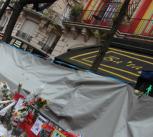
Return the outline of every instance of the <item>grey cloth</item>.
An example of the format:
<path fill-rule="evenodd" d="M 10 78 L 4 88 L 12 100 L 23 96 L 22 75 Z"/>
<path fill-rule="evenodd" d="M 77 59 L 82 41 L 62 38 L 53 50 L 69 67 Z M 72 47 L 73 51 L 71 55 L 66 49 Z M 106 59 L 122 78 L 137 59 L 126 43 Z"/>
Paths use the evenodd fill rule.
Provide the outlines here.
<path fill-rule="evenodd" d="M 39 95 L 46 99 L 47 99 L 49 108 L 50 108 L 52 113 L 55 115 L 54 119 L 62 126 L 67 129 L 70 129 L 76 132 L 76 133 L 81 132 L 84 137 L 153 137 L 153 100 L 151 97 L 143 96 L 141 98 L 137 98 L 133 93 L 134 89 L 130 86 L 126 84 L 112 78 L 100 76 L 87 72 L 73 70 L 60 66 L 54 64 L 49 61 L 44 60 L 30 54 L 26 52 L 16 49 L 4 43 L 0 43 L 0 64 L 1 62 L 0 71 L 0 80 L 6 80 L 13 89 L 20 81 L 23 85 L 23 88 L 31 92 L 31 94 L 39 92 Z M 49 112 L 45 112 L 50 116 L 53 115 Z"/>

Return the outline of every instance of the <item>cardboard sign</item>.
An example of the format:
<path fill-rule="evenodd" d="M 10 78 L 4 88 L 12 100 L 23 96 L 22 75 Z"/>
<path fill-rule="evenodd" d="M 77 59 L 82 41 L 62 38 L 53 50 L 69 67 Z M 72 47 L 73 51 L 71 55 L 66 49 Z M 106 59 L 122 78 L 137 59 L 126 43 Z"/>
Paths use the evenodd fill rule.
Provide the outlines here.
<path fill-rule="evenodd" d="M 0 116 L 5 116 L 5 115 L 10 108 L 11 110 L 11 108 L 15 103 L 15 101 L 13 102 L 4 108 L 0 110 Z"/>
<path fill-rule="evenodd" d="M 0 137 L 7 137 L 7 129 L 5 128 L 4 127 L 1 123 L 0 126 Z"/>
<path fill-rule="evenodd" d="M 16 104 L 15 107 L 15 111 L 18 111 L 21 107 L 22 109 L 23 102 L 24 100 L 20 98 Z"/>
<path fill-rule="evenodd" d="M 32 132 L 37 136 L 41 130 L 42 128 L 43 123 L 46 123 L 47 121 L 44 117 L 40 116 L 39 115 L 31 129 Z"/>

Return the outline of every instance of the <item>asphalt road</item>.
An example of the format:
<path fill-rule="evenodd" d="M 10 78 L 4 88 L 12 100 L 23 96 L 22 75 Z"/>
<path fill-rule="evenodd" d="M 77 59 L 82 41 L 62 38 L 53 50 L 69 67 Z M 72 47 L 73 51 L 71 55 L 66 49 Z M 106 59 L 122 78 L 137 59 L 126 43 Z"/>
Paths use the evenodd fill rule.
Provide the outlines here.
<path fill-rule="evenodd" d="M 113 77 L 126 82 L 131 83 L 136 83 L 137 79 L 141 73 L 142 70 L 153 70 L 153 57 L 151 56 L 146 55 L 138 53 L 125 50 L 123 50 L 115 48 L 109 48 L 109 49 L 105 56 L 103 61 L 101 63 L 99 68 L 98 69 L 98 73 L 102 75 Z M 72 50 L 56 58 L 56 60 L 59 60 L 66 63 L 67 65 L 71 64 L 70 65 L 78 66 L 77 67 L 89 70 L 98 52 L 98 48 L 90 48 L 88 49 L 80 49 Z"/>

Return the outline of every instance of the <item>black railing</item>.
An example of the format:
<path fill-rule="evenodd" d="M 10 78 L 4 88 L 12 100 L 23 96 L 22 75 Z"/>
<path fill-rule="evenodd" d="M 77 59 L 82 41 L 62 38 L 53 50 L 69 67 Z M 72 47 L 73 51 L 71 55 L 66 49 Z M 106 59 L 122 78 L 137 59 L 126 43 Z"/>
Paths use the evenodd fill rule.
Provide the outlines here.
<path fill-rule="evenodd" d="M 64 18 L 63 22 L 65 23 L 69 22 L 70 23 L 77 23 L 81 24 L 80 23 L 85 25 L 89 25 L 102 27 L 106 27 L 110 28 L 112 27 L 113 19 L 117 16 L 118 12 L 114 12 L 106 11 L 105 12 L 103 16 L 100 15 L 100 11 L 103 15 L 102 11 L 85 10 L 84 12 L 84 10 L 82 11 L 81 12 L 79 16 L 74 16 L 70 15 L 69 17 L 64 17 Z"/>
<path fill-rule="evenodd" d="M 24 32 L 20 31 L 18 31 L 16 35 L 17 36 L 28 42 L 30 42 L 32 38 L 32 36 Z"/>
<path fill-rule="evenodd" d="M 130 13 L 134 12 L 138 5 L 138 0 L 136 4 L 132 7 L 128 6 L 132 9 L 129 10 L 131 10 L 128 16 L 125 17 L 121 25 L 120 26 L 119 30 L 121 34 L 125 36 L 129 34 L 130 35 L 136 37 L 144 37 L 145 39 L 149 39 L 153 40 L 153 19 L 148 19 L 134 18 L 128 17 L 133 15 Z M 65 18 L 64 22 L 70 22 L 81 23 L 85 25 L 90 25 L 97 26 L 101 28 L 106 28 L 111 29 L 114 20 L 118 15 L 118 10 L 115 9 L 114 13 L 113 11 L 106 10 L 102 17 L 100 15 L 100 11 L 93 11 L 89 10 L 83 11 L 81 12 L 79 17 L 76 17 L 74 18 L 70 16 L 69 18 Z"/>
<path fill-rule="evenodd" d="M 70 16 L 69 17 L 65 17 L 65 20 L 63 21 L 69 21 L 76 22 L 85 23 L 93 25 L 98 25 L 105 24 L 106 20 L 108 20 L 106 21 L 111 23 L 106 25 L 110 27 L 112 24 L 112 22 L 114 19 L 118 14 L 123 3 L 121 2 L 108 2 L 110 3 L 106 3 L 106 5 L 101 9 L 103 10 L 85 10 L 79 11 L 81 12 L 76 14 L 79 16 L 72 16 L 74 15 L 70 13 Z M 132 1 L 131 1 L 128 7 L 127 17 L 130 19 L 138 6 L 141 0 L 134 0 Z"/>

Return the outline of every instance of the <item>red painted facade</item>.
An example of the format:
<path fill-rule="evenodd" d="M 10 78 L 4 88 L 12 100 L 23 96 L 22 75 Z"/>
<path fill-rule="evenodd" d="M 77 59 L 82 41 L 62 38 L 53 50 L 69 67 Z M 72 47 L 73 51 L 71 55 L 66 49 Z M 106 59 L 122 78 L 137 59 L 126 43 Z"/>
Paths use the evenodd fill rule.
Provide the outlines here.
<path fill-rule="evenodd" d="M 127 20 L 126 18 L 119 29 L 120 34 L 132 35 L 136 35 L 143 36 L 153 37 L 153 1 L 151 0 L 131 0 L 131 1 L 129 5 Z M 114 0 L 110 3 L 108 3 L 108 0 L 88 0 L 85 5 L 84 8 L 82 15 L 81 21 L 88 24 L 97 25 L 101 27 L 107 27 L 107 28 L 111 27 L 112 23 L 112 20 L 116 17 L 119 10 L 124 0 Z M 98 17 L 98 20 L 94 17 Z"/>

